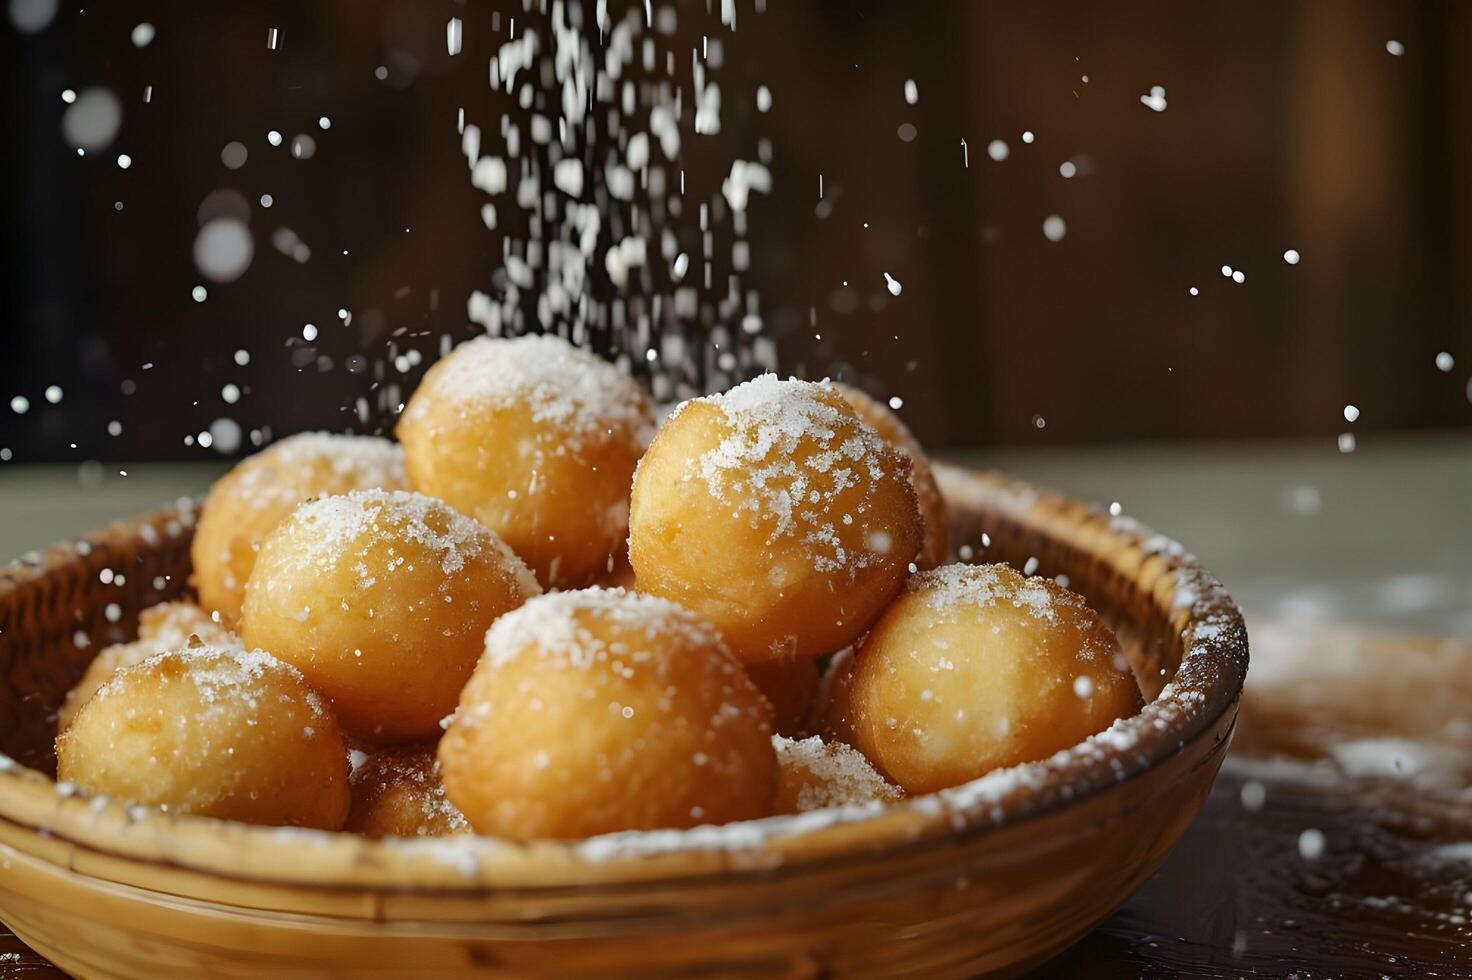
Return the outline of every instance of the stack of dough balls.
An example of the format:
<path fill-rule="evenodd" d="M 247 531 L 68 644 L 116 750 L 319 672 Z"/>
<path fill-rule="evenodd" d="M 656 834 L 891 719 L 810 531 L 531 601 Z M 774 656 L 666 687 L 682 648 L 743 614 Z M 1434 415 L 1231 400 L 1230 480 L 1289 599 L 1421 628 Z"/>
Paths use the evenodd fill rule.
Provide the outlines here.
<path fill-rule="evenodd" d="M 429 370 L 407 406 L 397 427 L 413 488 L 442 499 L 493 529 L 528 563 L 544 586 L 565 588 L 586 585 L 614 570 L 627 535 L 630 479 L 653 429 L 651 399 L 635 381 L 594 355 L 549 335 L 511 339 L 479 338 L 463 344 Z"/>
<path fill-rule="evenodd" d="M 1114 635 L 1078 595 L 1004 566 L 946 565 L 948 516 L 923 449 L 890 409 L 851 387 L 766 376 L 674 408 L 655 435 L 650 397 L 616 367 L 551 336 L 467 341 L 430 370 L 398 423 L 403 450 L 384 439 L 311 433 L 287 439 L 238 465 L 210 490 L 192 548 L 198 604 L 178 600 L 142 612 L 137 640 L 103 649 L 58 712 L 58 776 L 89 792 L 198 816 L 349 832 L 372 838 L 484 834 L 519 840 L 573 840 L 606 833 L 691 827 L 837 807 L 871 808 L 965 782 L 998 768 L 1047 757 L 1138 709 L 1141 695 Z"/>

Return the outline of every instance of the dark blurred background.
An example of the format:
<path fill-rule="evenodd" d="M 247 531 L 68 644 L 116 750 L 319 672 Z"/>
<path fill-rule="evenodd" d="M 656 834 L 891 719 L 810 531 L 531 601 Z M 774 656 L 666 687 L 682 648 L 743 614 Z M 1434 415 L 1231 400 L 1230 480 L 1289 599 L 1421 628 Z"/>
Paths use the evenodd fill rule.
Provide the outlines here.
<path fill-rule="evenodd" d="M 774 189 L 752 202 L 753 285 L 785 372 L 842 375 L 894 398 L 923 439 L 936 446 L 1045 445 L 1087 442 L 1320 438 L 1472 425 L 1472 4 L 1452 2 L 1011 3 L 774 2 L 762 14 L 742 0 L 735 34 L 719 24 L 720 0 L 675 3 L 682 32 L 723 38 L 724 131 L 770 138 Z M 480 332 L 465 313 L 471 289 L 488 289 L 502 244 L 482 223 L 455 127 L 459 108 L 489 126 L 507 98 L 487 86 L 487 64 L 523 4 L 416 0 L 304 0 L 242 3 L 118 2 L 60 9 L 53 0 L 11 0 L 0 38 L 4 317 L 0 332 L 0 461 L 216 457 L 196 436 L 224 418 L 260 440 L 304 428 L 382 430 L 392 419 L 378 410 L 388 383 L 407 391 L 445 343 Z M 192 250 L 203 219 L 224 214 L 247 220 L 253 252 L 243 276 L 222 285 L 201 277 Z M 114 135 L 80 157 L 64 133 L 65 92 L 87 100 L 90 126 L 105 133 L 109 106 L 93 89 L 111 92 L 122 117 Z M 463 53 L 447 53 L 446 21 L 463 18 Z M 753 111 L 758 85 L 772 91 L 771 111 Z M 891 297 L 885 272 L 904 285 Z"/>

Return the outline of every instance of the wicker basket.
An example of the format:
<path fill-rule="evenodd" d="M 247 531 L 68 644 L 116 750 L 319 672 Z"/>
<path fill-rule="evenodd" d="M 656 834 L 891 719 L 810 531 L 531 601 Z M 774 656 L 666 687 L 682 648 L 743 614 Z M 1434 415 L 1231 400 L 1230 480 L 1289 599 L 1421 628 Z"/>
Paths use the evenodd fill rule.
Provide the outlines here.
<path fill-rule="evenodd" d="M 984 557 L 1066 576 L 1118 629 L 1150 701 L 1141 714 L 1051 759 L 881 811 L 763 820 L 741 832 L 676 832 L 570 843 L 516 844 L 482 838 L 396 842 L 179 817 L 78 794 L 51 781 L 55 710 L 99 646 L 132 636 L 139 610 L 184 592 L 193 515 L 187 504 L 138 520 L 121 522 L 0 571 L 0 750 L 16 761 L 0 761 L 0 920 L 68 972 L 87 977 L 156 977 L 164 974 L 430 976 L 957 976 L 1017 972 L 1065 949 L 1111 913 L 1154 869 L 1200 808 L 1226 749 L 1247 664 L 1247 637 L 1235 604 L 1180 546 L 1131 523 L 1004 476 L 941 467 L 939 474 L 953 513 L 953 539 Z"/>

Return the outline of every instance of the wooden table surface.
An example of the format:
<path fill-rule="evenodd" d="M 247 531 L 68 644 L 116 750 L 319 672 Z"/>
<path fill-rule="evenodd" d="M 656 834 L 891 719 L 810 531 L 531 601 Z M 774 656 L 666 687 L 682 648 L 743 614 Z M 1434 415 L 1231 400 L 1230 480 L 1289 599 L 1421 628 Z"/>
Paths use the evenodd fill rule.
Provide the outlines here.
<path fill-rule="evenodd" d="M 1204 811 L 1158 871 L 1118 913 L 1074 949 L 1036 974 L 1039 978 L 1472 977 L 1472 439 L 1362 440 L 1358 453 L 1341 456 L 1330 446 L 1266 446 L 1219 449 L 1117 447 L 1066 452 L 966 454 L 959 459 L 1009 470 L 1089 499 L 1121 502 L 1124 511 L 1185 542 L 1227 583 L 1249 614 L 1254 659 L 1236 741 Z M 219 466 L 128 466 L 129 477 L 107 477 L 101 487 L 78 486 L 73 470 L 0 468 L 0 557 L 7 557 L 207 485 Z M 0 928 L 0 977 L 56 976 L 60 973 Z"/>

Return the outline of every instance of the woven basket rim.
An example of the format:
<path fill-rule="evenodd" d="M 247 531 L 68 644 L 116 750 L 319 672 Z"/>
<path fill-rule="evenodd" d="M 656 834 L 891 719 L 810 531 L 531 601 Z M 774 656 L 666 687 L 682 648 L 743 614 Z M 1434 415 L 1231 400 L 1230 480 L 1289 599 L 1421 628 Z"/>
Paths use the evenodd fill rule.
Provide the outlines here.
<path fill-rule="evenodd" d="M 769 818 L 721 828 L 611 835 L 582 842 L 517 842 L 479 837 L 375 841 L 340 833 L 262 827 L 169 813 L 81 795 L 0 754 L 0 831 L 7 824 L 74 853 L 90 853 L 211 878 L 291 888 L 368 890 L 462 895 L 676 882 L 697 884 L 703 879 L 798 874 L 840 861 L 885 860 L 1012 827 L 1100 793 L 1171 758 L 1195 740 L 1215 737 L 1240 698 L 1248 661 L 1248 639 L 1241 613 L 1226 591 L 1182 546 L 1137 523 L 1003 474 L 936 464 L 936 474 L 951 505 L 984 509 L 1096 554 L 1107 549 L 1117 570 L 1169 586 L 1152 590 L 1157 609 L 1182 637 L 1183 655 L 1173 678 L 1139 713 L 1043 761 L 995 772 L 960 787 L 890 805 Z M 77 542 L 62 542 L 0 571 L 0 594 L 77 558 Z M 183 501 L 160 512 L 112 523 L 82 540 L 137 534 L 140 527 L 192 519 L 192 504 Z"/>

